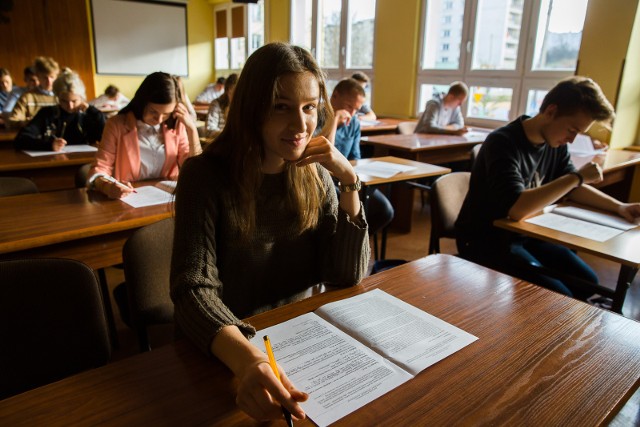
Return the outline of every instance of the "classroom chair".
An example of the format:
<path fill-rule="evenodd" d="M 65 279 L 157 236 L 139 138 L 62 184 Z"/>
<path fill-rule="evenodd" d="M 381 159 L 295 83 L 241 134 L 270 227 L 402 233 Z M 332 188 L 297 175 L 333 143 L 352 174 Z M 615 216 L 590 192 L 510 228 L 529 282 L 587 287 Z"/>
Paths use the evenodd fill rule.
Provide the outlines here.
<path fill-rule="evenodd" d="M 85 370 L 106 364 L 112 355 L 103 302 L 95 273 L 85 264 L 69 259 L 39 259 L 0 260 L 0 341 L 2 345 L 0 352 L 0 399 L 50 383 Z"/>
<path fill-rule="evenodd" d="M 482 147 L 482 144 L 478 144 L 473 147 L 471 151 L 470 162 L 470 170 L 473 170 L 474 165 L 478 156 L 479 152 Z"/>
<path fill-rule="evenodd" d="M 35 183 L 29 179 L 20 177 L 0 177 L 0 197 L 20 195 L 26 194 L 39 193 L 38 189 Z"/>
<path fill-rule="evenodd" d="M 123 322 L 136 331 L 141 352 L 150 351 L 150 345 L 147 331 L 147 327 L 152 325 L 173 323 L 174 306 L 169 294 L 170 269 L 174 226 L 174 218 L 169 218 L 139 229 L 131 235 L 123 247 L 123 258 L 125 281 L 114 289 L 114 298 L 118 305 Z"/>
<path fill-rule="evenodd" d="M 454 226 L 469 187 L 470 172 L 454 172 L 449 174 L 441 176 L 432 184 L 429 198 L 431 210 L 431 228 L 430 235 L 429 254 L 440 253 L 440 238 L 455 238 L 455 230 Z"/>
<path fill-rule="evenodd" d="M 88 163 L 81 166 L 76 173 L 75 178 L 75 187 L 78 188 L 82 188 L 86 187 L 86 184 L 88 177 L 89 170 L 91 169 L 92 163 Z"/>

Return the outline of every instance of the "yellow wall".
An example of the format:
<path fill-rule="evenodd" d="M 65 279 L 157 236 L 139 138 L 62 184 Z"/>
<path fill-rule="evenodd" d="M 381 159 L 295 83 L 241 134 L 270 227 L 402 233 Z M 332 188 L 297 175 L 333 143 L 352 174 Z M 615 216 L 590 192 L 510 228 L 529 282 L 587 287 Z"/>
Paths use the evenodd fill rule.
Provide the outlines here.
<path fill-rule="evenodd" d="M 187 5 L 188 41 L 188 57 L 189 77 L 183 79 L 186 91 L 192 100 L 215 76 L 212 40 L 213 40 L 213 7 L 208 0 L 189 0 Z M 95 74 L 94 79 L 96 94 L 101 94 L 110 83 L 116 85 L 127 97 L 131 98 L 145 76 L 126 76 Z"/>
<path fill-rule="evenodd" d="M 289 42 L 290 26 L 290 0 L 269 0 L 267 5 L 269 10 L 264 12 L 268 20 L 266 41 L 271 42 L 280 41 L 285 42 Z"/>
<path fill-rule="evenodd" d="M 405 118 L 413 115 L 413 109 L 416 93 L 417 66 L 419 59 L 419 43 L 421 4 L 420 0 L 404 0 L 400 3 L 396 0 L 378 0 L 376 14 L 374 63 L 375 71 L 375 85 L 372 102 L 377 115 Z"/>

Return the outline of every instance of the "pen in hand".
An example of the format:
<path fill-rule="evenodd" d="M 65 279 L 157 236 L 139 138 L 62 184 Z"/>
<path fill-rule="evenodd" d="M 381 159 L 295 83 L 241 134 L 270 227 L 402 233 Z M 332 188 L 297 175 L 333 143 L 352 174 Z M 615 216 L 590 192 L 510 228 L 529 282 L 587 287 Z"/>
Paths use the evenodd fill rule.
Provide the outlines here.
<path fill-rule="evenodd" d="M 111 176 L 103 175 L 102 178 L 110 182 L 120 186 L 128 190 L 132 189 L 128 186 L 119 181 L 112 177 Z M 134 189 L 133 189 L 132 193 L 136 193 L 138 192 Z"/>
<path fill-rule="evenodd" d="M 276 362 L 275 357 L 272 350 L 269 338 L 266 334 L 263 338 L 269 361 L 269 363 L 277 379 L 281 382 L 280 376 Z M 288 426 L 293 427 L 293 423 L 291 413 L 282 405 L 282 411 Z"/>

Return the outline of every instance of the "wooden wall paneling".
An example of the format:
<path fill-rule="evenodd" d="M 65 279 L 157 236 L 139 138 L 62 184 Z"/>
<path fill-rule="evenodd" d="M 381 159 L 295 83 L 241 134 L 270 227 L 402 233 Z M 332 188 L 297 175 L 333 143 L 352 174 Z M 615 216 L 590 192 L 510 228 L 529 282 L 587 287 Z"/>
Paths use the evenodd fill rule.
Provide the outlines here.
<path fill-rule="evenodd" d="M 85 84 L 88 100 L 95 97 L 91 51 L 91 37 L 88 24 L 88 13 L 85 0 L 22 0 L 14 2 L 14 10 L 8 13 L 10 24 L 0 24 L 0 36 L 4 52 L 0 58 L 0 66 L 8 68 L 18 85 L 22 85 L 22 69 L 33 62 L 35 56 L 51 56 L 63 67 L 70 67 L 79 74 Z"/>

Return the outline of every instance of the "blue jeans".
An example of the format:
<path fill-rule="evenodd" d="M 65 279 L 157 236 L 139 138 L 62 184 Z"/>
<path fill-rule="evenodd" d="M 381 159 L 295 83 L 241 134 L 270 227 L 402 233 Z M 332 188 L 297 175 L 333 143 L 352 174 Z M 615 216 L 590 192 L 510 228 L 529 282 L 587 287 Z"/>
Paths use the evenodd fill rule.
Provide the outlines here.
<path fill-rule="evenodd" d="M 560 279 L 536 270 L 535 267 L 543 267 L 548 270 L 587 281 L 593 284 L 598 284 L 598 278 L 594 271 L 581 258 L 568 248 L 536 239 L 520 236 L 510 242 L 507 253 L 496 248 L 490 248 L 480 242 L 458 242 L 458 250 L 463 257 L 472 261 L 498 270 L 554 291 L 583 300 L 589 297 L 592 293 L 577 282 L 564 277 Z"/>

